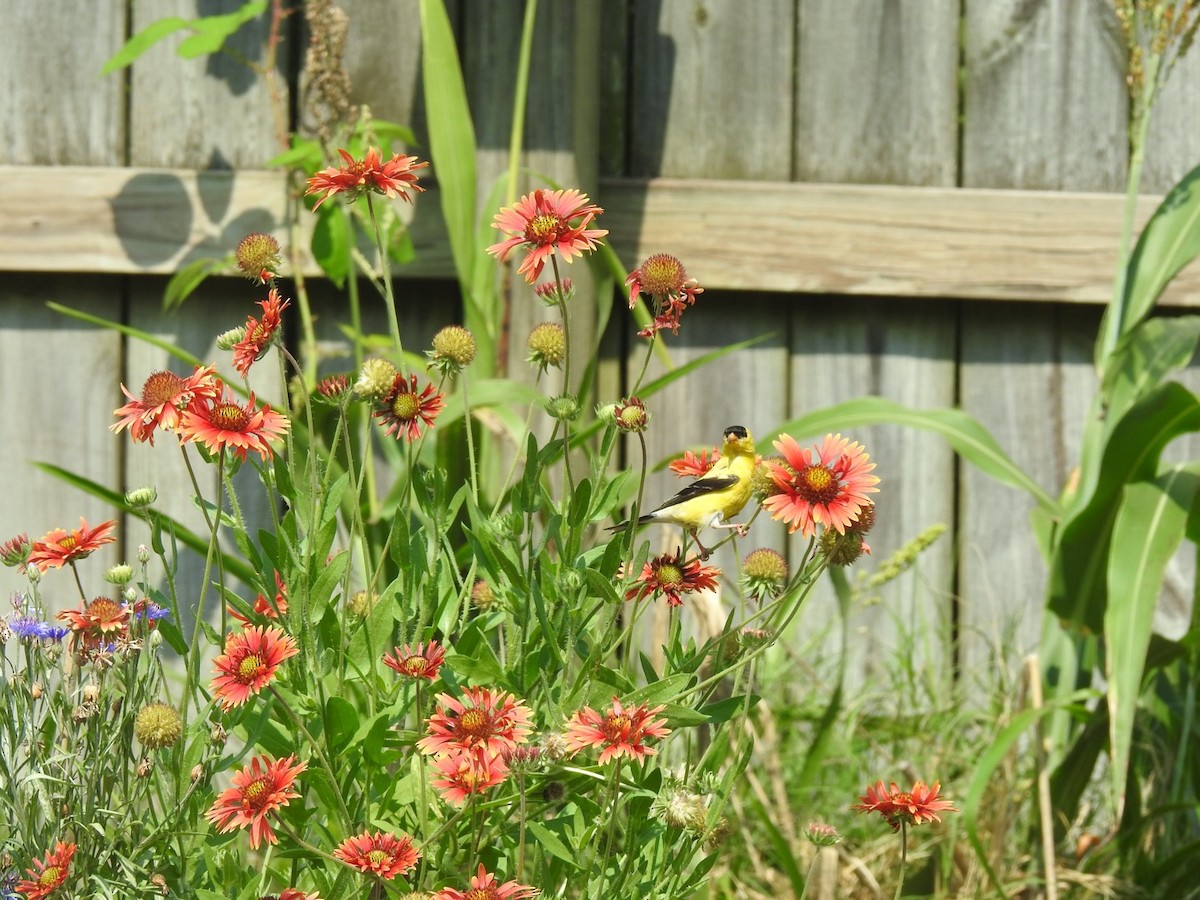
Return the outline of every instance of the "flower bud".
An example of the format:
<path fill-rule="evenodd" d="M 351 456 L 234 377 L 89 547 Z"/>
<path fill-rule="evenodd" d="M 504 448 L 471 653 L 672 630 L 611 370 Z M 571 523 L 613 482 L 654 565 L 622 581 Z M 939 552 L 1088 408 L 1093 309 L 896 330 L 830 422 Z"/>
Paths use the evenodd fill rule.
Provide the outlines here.
<path fill-rule="evenodd" d="M 819 846 L 833 846 L 843 839 L 835 827 L 824 823 L 812 822 L 805 827 L 805 837 L 813 844 Z"/>
<path fill-rule="evenodd" d="M 246 328 L 243 326 L 238 326 L 222 333 L 217 336 L 216 343 L 217 348 L 222 351 L 231 351 L 236 346 L 244 341 L 246 336 Z"/>
<path fill-rule="evenodd" d="M 491 607 L 495 603 L 497 598 L 490 585 L 486 580 L 480 579 L 474 583 L 471 591 L 470 598 L 472 605 L 481 610 L 485 610 Z"/>
<path fill-rule="evenodd" d="M 315 398 L 334 404 L 340 403 L 343 397 L 351 391 L 351 387 L 348 376 L 343 373 L 324 377 L 317 385 Z"/>
<path fill-rule="evenodd" d="M 189 773 L 190 780 L 194 783 L 198 782 L 205 777 L 205 768 L 203 764 L 196 764 Z"/>
<path fill-rule="evenodd" d="M 137 559 L 140 565 L 145 565 L 149 562 L 151 555 L 149 548 L 144 545 L 139 545 L 137 549 Z"/>
<path fill-rule="evenodd" d="M 364 590 L 360 590 L 351 595 L 347 603 L 347 609 L 352 616 L 361 619 L 366 619 L 380 600 L 379 594 Z"/>
<path fill-rule="evenodd" d="M 120 564 L 110 568 L 105 572 L 103 577 L 106 582 L 116 585 L 123 585 L 127 584 L 132 580 L 134 573 L 133 568 L 127 564 Z"/>
<path fill-rule="evenodd" d="M 130 506 L 136 509 L 143 509 L 148 507 L 154 503 L 157 499 L 157 493 L 154 487 L 145 486 L 133 489 L 125 493 L 124 498 L 126 503 Z"/>
<path fill-rule="evenodd" d="M 550 399 L 546 405 L 546 411 L 553 418 L 563 421 L 573 421 L 578 415 L 580 411 L 580 405 L 574 396 L 564 394 Z"/>
<path fill-rule="evenodd" d="M 31 698 L 34 700 L 40 700 L 44 694 L 44 686 L 40 681 L 36 681 L 31 684 L 30 690 Z"/>

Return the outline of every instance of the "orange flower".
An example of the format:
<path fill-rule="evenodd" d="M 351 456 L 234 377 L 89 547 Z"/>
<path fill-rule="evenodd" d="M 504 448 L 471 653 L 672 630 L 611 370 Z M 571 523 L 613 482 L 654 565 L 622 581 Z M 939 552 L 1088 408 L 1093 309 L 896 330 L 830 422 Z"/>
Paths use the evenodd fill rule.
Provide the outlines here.
<path fill-rule="evenodd" d="M 951 802 L 937 798 L 941 784 L 935 781 L 931 787 L 920 781 L 915 782 L 911 791 L 901 791 L 894 781 L 888 790 L 881 779 L 873 785 L 869 785 L 865 796 L 860 797 L 860 803 L 852 805 L 852 809 L 869 814 L 876 811 L 887 820 L 894 831 L 898 831 L 902 823 L 916 825 L 939 820 L 938 812 L 958 812 Z"/>
<path fill-rule="evenodd" d="M 411 837 L 405 834 L 395 835 L 378 831 L 372 836 L 368 831 L 342 842 L 332 855 L 353 867 L 389 880 L 413 870 L 422 856 L 420 851 L 413 846 Z"/>
<path fill-rule="evenodd" d="M 813 537 L 817 523 L 843 534 L 854 524 L 870 501 L 866 494 L 877 492 L 878 477 L 870 473 L 876 468 L 862 446 L 839 435 L 827 434 L 820 445 L 805 450 L 789 435 L 784 435 L 773 444 L 784 455 L 785 463 L 766 461 L 777 492 L 764 500 L 763 506 L 775 519 L 788 523 L 790 533 L 800 530 L 805 538 Z"/>
<path fill-rule="evenodd" d="M 704 476 L 713 466 L 720 457 L 719 449 L 714 447 L 711 451 L 711 457 L 709 449 L 703 450 L 699 456 L 689 450 L 685 451 L 683 457 L 668 463 L 668 469 L 678 476 L 698 478 Z"/>
<path fill-rule="evenodd" d="M 286 888 L 276 897 L 266 897 L 260 899 L 262 900 L 321 900 L 317 893 L 307 893 L 298 889 L 292 888 Z"/>
<path fill-rule="evenodd" d="M 69 532 L 64 529 L 54 529 L 34 543 L 27 560 L 27 564 L 36 566 L 40 571 L 45 572 L 52 568 L 58 568 L 86 557 L 104 545 L 115 541 L 116 537 L 110 534 L 116 523 L 112 520 L 104 521 L 92 529 L 82 517 L 80 527 Z"/>
<path fill-rule="evenodd" d="M 428 754 L 446 753 L 455 748 L 464 749 L 484 748 L 490 756 L 498 755 L 502 750 L 526 742 L 531 729 L 531 713 L 522 700 L 502 690 L 495 697 L 488 688 L 469 688 L 464 693 L 462 702 L 445 693 L 436 695 L 440 706 L 428 721 L 430 735 L 418 741 L 417 746 Z"/>
<path fill-rule="evenodd" d="M 226 710 L 242 704 L 269 684 L 280 664 L 285 660 L 299 653 L 295 640 L 279 628 L 248 627 L 241 634 L 229 634 L 223 653 L 215 659 L 214 666 L 218 673 L 211 684 L 215 697 Z"/>
<path fill-rule="evenodd" d="M 641 600 L 651 596 L 662 594 L 666 597 L 670 606 L 682 606 L 684 601 L 681 595 L 716 588 L 717 578 L 721 573 L 720 568 L 703 565 L 698 557 L 684 562 L 681 548 L 673 554 L 662 555 L 647 562 L 634 585 L 625 595 L 625 600 Z"/>
<path fill-rule="evenodd" d="M 494 874 L 487 872 L 484 866 L 480 864 L 476 875 L 470 878 L 470 887 L 466 892 L 447 887 L 435 893 L 430 900 L 520 900 L 537 896 L 538 892 L 536 888 L 520 884 L 514 880 L 499 884 Z"/>
<path fill-rule="evenodd" d="M 39 900 L 54 893 L 68 878 L 70 863 L 77 848 L 74 843 L 57 842 L 53 850 L 46 853 L 44 861 L 34 860 L 35 869 L 26 869 L 29 880 L 20 880 L 14 889 L 28 900 Z"/>
<path fill-rule="evenodd" d="M 512 208 L 502 208 L 491 226 L 510 236 L 486 249 L 502 263 L 515 248 L 522 247 L 528 251 L 518 270 L 530 284 L 536 281 L 549 257 L 556 251 L 569 264 L 574 256 L 596 249 L 598 239 L 607 234 L 607 230 L 587 228 L 603 209 L 590 203 L 588 196 L 577 190 L 546 191 L 540 189 L 522 197 Z"/>
<path fill-rule="evenodd" d="M 180 426 L 183 412 L 199 402 L 215 400 L 220 394 L 221 386 L 212 366 L 197 366 L 192 374 L 186 378 L 169 371 L 159 371 L 150 375 L 144 383 L 140 399 L 135 397 L 122 384 L 121 389 L 130 402 L 115 411 L 113 414 L 124 418 L 109 427 L 115 434 L 128 427 L 134 442 L 148 442 L 153 444 L 154 429 L 174 430 Z"/>
<path fill-rule="evenodd" d="M 271 761 L 267 756 L 253 757 L 250 765 L 234 775 L 232 787 L 221 793 L 205 816 L 222 834 L 238 827 L 250 826 L 250 847 L 256 850 L 264 840 L 271 845 L 277 843 L 277 839 L 267 820 L 268 815 L 288 805 L 290 800 L 302 796 L 292 788 L 295 780 L 308 766 L 304 761 L 296 762 L 293 754 L 285 759 Z"/>
<path fill-rule="evenodd" d="M 57 618 L 68 623 L 74 635 L 73 640 L 78 641 L 84 650 L 93 650 L 125 636 L 128 632 L 130 612 L 126 606 L 106 597 L 98 597 L 76 610 L 65 610 L 58 613 Z"/>
<path fill-rule="evenodd" d="M 228 448 L 241 460 L 245 461 L 248 451 L 257 452 L 263 460 L 273 457 L 274 452 L 269 442 L 287 433 L 290 423 L 285 416 L 272 410 L 268 404 L 256 409 L 255 396 L 252 392 L 244 407 L 225 394 L 216 402 L 201 404 L 184 412 L 182 424 L 184 441 L 196 441 L 202 444 L 212 453 L 219 453 Z"/>
<path fill-rule="evenodd" d="M 689 278 L 682 264 L 676 257 L 666 254 L 656 254 L 647 259 L 627 277 L 625 283 L 629 288 L 629 308 L 633 309 L 640 294 L 645 294 L 650 298 L 654 319 L 650 326 L 638 332 L 639 336 L 650 337 L 667 326 L 677 335 L 683 310 L 696 302 L 696 295 L 703 292 L 694 278 Z"/>
<path fill-rule="evenodd" d="M 589 707 L 585 707 L 576 712 L 573 721 L 569 722 L 565 738 L 567 747 L 573 753 L 590 746 L 604 748 L 598 758 L 601 764 L 612 758 L 624 755 L 636 760 L 644 760 L 647 756 L 656 754 L 657 750 L 644 746 L 645 738 L 663 738 L 671 733 L 665 726 L 665 720 L 652 718 L 666 706 L 648 707 L 643 703 L 628 709 L 624 708 L 618 698 L 614 696 L 612 706 L 604 716 Z"/>
<path fill-rule="evenodd" d="M 430 782 L 445 800 L 455 806 L 461 806 L 469 795 L 482 793 L 488 789 L 504 782 L 509 774 L 509 768 L 500 756 L 491 756 L 482 748 L 467 750 L 455 748 L 433 762 L 433 766 L 442 777 Z"/>
<path fill-rule="evenodd" d="M 245 328 L 245 337 L 233 347 L 234 357 L 233 361 L 234 367 L 244 378 L 253 364 L 264 355 L 272 342 L 281 324 L 281 312 L 290 305 L 290 301 L 283 301 L 278 291 L 271 287 L 267 299 L 258 303 L 264 309 L 261 321 L 252 316 L 248 316 Z"/>
<path fill-rule="evenodd" d="M 286 594 L 286 587 L 282 580 L 280 573 L 277 570 L 274 574 L 277 591 L 273 604 L 261 593 L 257 594 L 253 610 L 256 615 L 269 619 L 276 619 L 287 613 L 288 609 Z M 227 605 L 228 614 L 244 625 L 249 625 L 251 620 L 231 606 Z"/>
<path fill-rule="evenodd" d="M 435 419 L 445 406 L 443 395 L 436 392 L 432 383 L 426 385 L 423 390 L 419 390 L 417 375 L 396 374 L 391 388 L 374 415 L 383 424 L 385 433 L 389 435 L 395 434 L 397 440 L 404 436 L 410 443 L 420 438 L 422 421 L 427 427 L 432 427 Z"/>
<path fill-rule="evenodd" d="M 337 151 L 345 163 L 339 167 L 330 167 L 320 171 L 307 180 L 306 195 L 325 193 L 313 207 L 314 211 L 333 195 L 340 193 L 353 194 L 349 199 L 355 200 L 369 190 L 391 197 L 399 197 L 407 201 L 412 201 L 407 192 L 411 189 L 422 193 L 424 189 L 417 184 L 418 176 L 412 170 L 428 167 L 428 162 L 420 162 L 414 157 L 396 154 L 386 163 L 382 162 L 379 150 L 370 147 L 362 161 L 355 160 L 344 148 Z"/>
<path fill-rule="evenodd" d="M 445 649 L 436 641 L 431 641 L 426 645 L 419 642 L 414 649 L 407 645 L 394 648 L 393 655 L 387 653 L 383 657 L 383 663 L 405 677 L 416 679 L 425 679 L 431 682 L 435 680 L 445 657 Z"/>

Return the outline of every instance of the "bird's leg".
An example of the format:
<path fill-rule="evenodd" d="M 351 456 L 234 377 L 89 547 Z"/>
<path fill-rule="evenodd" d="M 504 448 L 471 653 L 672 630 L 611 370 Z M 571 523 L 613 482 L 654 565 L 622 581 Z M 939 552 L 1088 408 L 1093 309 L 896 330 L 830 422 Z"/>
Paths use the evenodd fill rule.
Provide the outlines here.
<path fill-rule="evenodd" d="M 745 523 L 721 523 L 712 525 L 711 527 L 718 528 L 725 528 L 733 530 L 740 537 L 747 537 L 749 525 Z"/>
<path fill-rule="evenodd" d="M 697 530 L 689 530 L 688 533 L 691 537 L 700 551 L 700 559 L 706 561 L 711 555 L 713 551 L 711 549 L 705 548 L 699 539 Z"/>

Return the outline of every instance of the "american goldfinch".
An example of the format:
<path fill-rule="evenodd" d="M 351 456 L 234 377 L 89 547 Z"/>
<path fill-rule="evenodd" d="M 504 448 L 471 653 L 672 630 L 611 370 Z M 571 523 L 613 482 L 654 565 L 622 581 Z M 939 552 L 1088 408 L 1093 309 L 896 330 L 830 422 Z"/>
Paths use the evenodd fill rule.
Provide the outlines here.
<path fill-rule="evenodd" d="M 702 558 L 707 558 L 711 553 L 699 540 L 698 531 L 704 527 L 731 528 L 743 533 L 745 525 L 727 522 L 742 510 L 751 495 L 751 478 L 756 462 L 755 444 L 747 428 L 732 424 L 723 431 L 724 442 L 718 459 L 707 473 L 689 484 L 660 506 L 638 518 L 636 525 L 658 522 L 675 524 L 684 528 L 700 549 Z M 624 522 L 609 529 L 616 531 L 628 527 L 630 523 Z"/>

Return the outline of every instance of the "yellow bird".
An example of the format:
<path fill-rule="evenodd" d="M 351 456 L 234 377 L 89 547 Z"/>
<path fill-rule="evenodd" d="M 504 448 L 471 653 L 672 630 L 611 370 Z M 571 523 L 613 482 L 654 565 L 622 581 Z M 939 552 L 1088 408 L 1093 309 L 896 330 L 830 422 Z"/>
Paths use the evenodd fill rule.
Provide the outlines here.
<path fill-rule="evenodd" d="M 660 506 L 638 518 L 637 525 L 658 522 L 680 525 L 692 538 L 701 552 L 701 557 L 706 559 L 712 551 L 704 547 L 698 537 L 698 531 L 704 527 L 731 528 L 744 535 L 746 525 L 727 521 L 742 511 L 751 494 L 751 479 L 756 463 L 755 444 L 746 427 L 732 424 L 723 431 L 724 442 L 718 459 L 707 473 L 689 484 Z M 626 528 L 630 523 L 624 522 L 609 529 L 614 531 Z"/>

